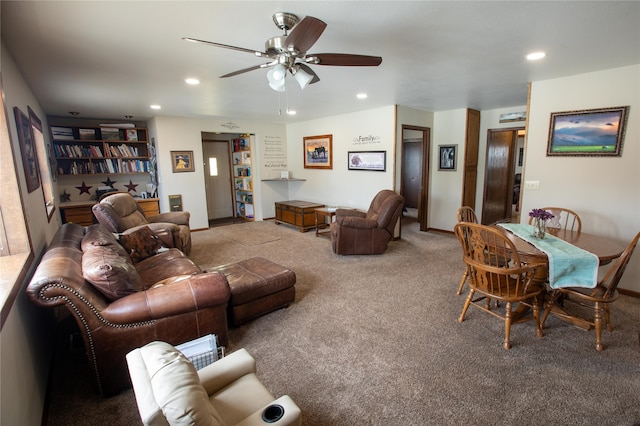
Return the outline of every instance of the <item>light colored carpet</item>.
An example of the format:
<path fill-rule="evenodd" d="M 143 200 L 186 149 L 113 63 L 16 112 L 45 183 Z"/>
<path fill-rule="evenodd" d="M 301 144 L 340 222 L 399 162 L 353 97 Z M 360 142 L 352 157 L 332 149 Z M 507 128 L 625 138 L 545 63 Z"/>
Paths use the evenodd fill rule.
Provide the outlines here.
<path fill-rule="evenodd" d="M 594 333 L 580 330 L 550 316 L 543 338 L 536 338 L 533 322 L 512 326 L 512 350 L 502 349 L 503 323 L 479 310 L 470 310 L 464 323 L 456 322 L 465 297 L 454 295 L 464 269 L 459 244 L 452 235 L 418 231 L 417 222 L 404 222 L 402 240 L 391 242 L 386 253 L 379 256 L 337 256 L 332 253 L 329 240 L 269 221 L 220 227 L 192 234 L 193 242 L 192 259 L 204 268 L 260 255 L 290 268 L 297 273 L 296 303 L 230 331 L 230 351 L 243 347 L 256 357 L 259 377 L 275 396 L 289 394 L 303 410 L 303 425 L 514 425 L 563 424 L 633 425 L 640 422 L 640 300 L 623 296 L 612 306 L 613 333 L 604 332 L 605 351 L 595 352 Z M 129 425 L 138 421 L 132 390 L 102 401 L 91 392 L 89 377 L 82 376 L 84 358 L 76 355 L 58 362 L 48 425 L 88 424 Z M 253 233 L 264 232 L 277 239 L 255 245 L 240 244 L 228 234 L 236 229 Z"/>
<path fill-rule="evenodd" d="M 221 239 L 226 239 L 231 240 L 243 246 L 253 246 L 275 241 L 279 240 L 279 237 L 271 232 L 267 229 L 257 227 L 256 224 L 260 222 L 247 222 L 249 223 L 238 224 L 219 227 L 216 230 L 216 236 Z"/>

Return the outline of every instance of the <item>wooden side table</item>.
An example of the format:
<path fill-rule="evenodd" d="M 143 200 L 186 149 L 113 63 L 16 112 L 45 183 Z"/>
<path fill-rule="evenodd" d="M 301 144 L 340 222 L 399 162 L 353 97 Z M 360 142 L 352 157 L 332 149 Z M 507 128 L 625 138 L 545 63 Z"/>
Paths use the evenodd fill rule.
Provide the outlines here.
<path fill-rule="evenodd" d="M 316 232 L 315 230 L 316 237 L 320 235 L 324 235 L 329 236 L 331 230 L 326 230 L 320 231 L 321 227 L 324 228 L 331 224 L 336 214 L 337 208 L 330 208 L 325 207 L 321 208 L 315 208 L 315 220 Z M 327 224 L 326 218 L 329 218 L 329 223 Z"/>

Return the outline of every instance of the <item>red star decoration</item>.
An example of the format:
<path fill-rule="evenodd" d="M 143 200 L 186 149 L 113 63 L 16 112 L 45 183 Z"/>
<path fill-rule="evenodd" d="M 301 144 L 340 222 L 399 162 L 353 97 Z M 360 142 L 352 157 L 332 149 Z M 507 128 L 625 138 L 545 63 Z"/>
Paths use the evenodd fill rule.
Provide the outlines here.
<path fill-rule="evenodd" d="M 118 182 L 116 181 L 111 181 L 109 176 L 108 178 L 107 176 L 107 180 L 101 182 L 106 186 L 110 186 L 108 187 L 114 188 L 114 184 Z"/>
<path fill-rule="evenodd" d="M 70 201 L 70 197 L 71 195 L 66 192 L 66 188 L 63 193 L 63 194 L 60 195 L 61 201 L 62 202 L 66 202 Z"/>
<path fill-rule="evenodd" d="M 137 192 L 136 187 L 139 185 L 137 184 L 133 184 L 131 180 L 130 180 L 129 184 L 124 186 L 128 189 L 128 193 L 130 191 Z"/>
<path fill-rule="evenodd" d="M 80 190 L 79 196 L 80 195 L 84 193 L 90 194 L 89 189 L 93 188 L 91 187 L 93 186 L 86 186 L 85 182 L 83 180 L 82 185 L 83 186 L 76 186 L 76 188 Z"/>

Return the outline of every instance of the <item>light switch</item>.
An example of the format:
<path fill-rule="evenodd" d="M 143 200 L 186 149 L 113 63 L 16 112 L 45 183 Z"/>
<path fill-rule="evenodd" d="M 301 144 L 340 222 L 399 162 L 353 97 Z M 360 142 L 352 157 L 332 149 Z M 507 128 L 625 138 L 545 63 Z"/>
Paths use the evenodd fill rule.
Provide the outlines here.
<path fill-rule="evenodd" d="M 539 181 L 525 181 L 525 189 L 532 190 L 539 190 Z"/>

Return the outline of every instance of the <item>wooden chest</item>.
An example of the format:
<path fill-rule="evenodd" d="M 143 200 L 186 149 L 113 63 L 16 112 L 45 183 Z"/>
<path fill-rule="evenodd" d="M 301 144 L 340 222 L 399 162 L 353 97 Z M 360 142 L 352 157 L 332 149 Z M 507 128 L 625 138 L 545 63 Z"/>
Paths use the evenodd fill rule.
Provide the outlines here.
<path fill-rule="evenodd" d="M 305 232 L 311 229 L 315 228 L 315 209 L 324 207 L 324 204 L 295 200 L 286 201 L 276 202 L 275 205 L 276 216 L 275 221 L 276 224 L 284 223 L 293 225 L 299 228 L 300 232 Z"/>

